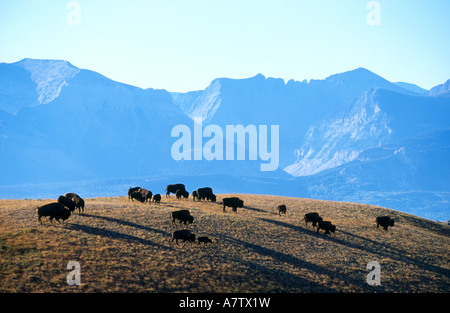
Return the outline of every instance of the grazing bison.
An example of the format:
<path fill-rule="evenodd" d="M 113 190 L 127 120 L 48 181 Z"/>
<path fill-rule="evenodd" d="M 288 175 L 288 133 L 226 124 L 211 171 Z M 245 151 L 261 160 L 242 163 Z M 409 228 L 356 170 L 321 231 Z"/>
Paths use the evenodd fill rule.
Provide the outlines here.
<path fill-rule="evenodd" d="M 277 207 L 279 214 L 280 216 L 282 212 L 283 215 L 284 214 L 286 214 L 286 206 L 284 205 L 280 205 Z"/>
<path fill-rule="evenodd" d="M 76 208 L 76 203 L 70 199 L 65 197 L 66 196 L 60 195 L 58 198 L 57 202 L 63 205 L 71 211 L 69 212 L 73 212 Z"/>
<path fill-rule="evenodd" d="M 335 224 L 334 226 L 330 221 L 318 221 L 317 233 L 319 233 L 320 228 L 321 229 L 325 230 L 324 234 L 330 234 L 330 230 L 331 232 L 335 232 L 336 228 Z"/>
<path fill-rule="evenodd" d="M 170 197 L 170 193 L 172 193 L 176 194 L 176 191 L 181 189 L 181 190 L 185 191 L 185 185 L 183 184 L 170 184 L 166 186 L 166 197 Z"/>
<path fill-rule="evenodd" d="M 66 209 L 64 205 L 60 203 L 52 203 L 44 205 L 38 208 L 38 220 L 42 226 L 42 223 L 43 225 L 41 218 L 42 217 L 47 215 L 50 219 L 51 224 L 54 217 L 61 224 L 60 219 L 64 220 L 63 221 L 67 220 L 70 216 L 71 212 L 70 210 Z"/>
<path fill-rule="evenodd" d="M 212 243 L 212 240 L 205 236 L 202 236 L 197 238 L 198 242 L 199 245 L 202 241 L 204 245 L 207 245 L 207 243 Z"/>
<path fill-rule="evenodd" d="M 216 202 L 216 197 L 212 190 L 212 188 L 208 187 L 203 187 L 205 188 L 201 188 L 197 189 L 197 196 L 200 201 L 205 199 L 214 202 Z"/>
<path fill-rule="evenodd" d="M 195 201 L 196 197 L 198 200 L 198 194 L 197 190 L 194 190 L 192 193 L 193 200 Z"/>
<path fill-rule="evenodd" d="M 189 210 L 177 210 L 179 211 L 174 211 L 171 213 L 172 219 L 172 224 L 175 224 L 175 220 L 179 220 L 181 225 L 183 222 L 186 226 L 189 222 L 189 224 L 193 223 L 194 217 L 191 215 Z"/>
<path fill-rule="evenodd" d="M 309 222 L 313 222 L 312 223 L 313 228 L 316 227 L 316 226 L 319 221 L 323 221 L 323 218 L 319 216 L 319 214 L 315 212 L 311 212 L 304 215 L 305 224 L 305 227 L 307 227 L 307 223 Z"/>
<path fill-rule="evenodd" d="M 180 189 L 179 188 L 176 192 L 176 197 L 177 199 L 181 199 L 181 197 L 185 198 L 186 200 L 189 196 L 189 193 L 187 191 Z"/>
<path fill-rule="evenodd" d="M 66 198 L 71 200 L 75 203 L 75 207 L 78 209 L 79 213 L 83 212 L 84 213 L 85 202 L 84 201 L 78 194 L 74 193 L 67 193 L 63 196 L 66 197 Z"/>
<path fill-rule="evenodd" d="M 139 187 L 133 187 L 135 188 L 130 187 L 128 190 L 128 200 L 132 200 L 131 195 L 132 193 L 136 191 L 140 191 L 141 188 Z"/>
<path fill-rule="evenodd" d="M 229 198 L 224 198 L 223 201 L 223 212 L 227 212 L 225 211 L 225 207 L 232 207 L 233 212 L 237 212 L 237 208 L 241 208 L 244 207 L 244 201 L 240 199 L 237 197 L 231 197 Z"/>
<path fill-rule="evenodd" d="M 147 200 L 145 198 L 140 191 L 135 191 L 131 193 L 130 197 L 133 202 L 134 200 L 135 199 L 143 203 Z"/>
<path fill-rule="evenodd" d="M 178 244 L 178 239 L 183 240 L 183 242 L 189 241 L 190 242 L 195 242 L 195 234 L 191 233 L 190 231 L 185 229 L 186 230 L 179 230 L 175 231 L 172 235 L 172 243 L 175 239 L 176 240 L 176 244 Z"/>
<path fill-rule="evenodd" d="M 153 197 L 153 202 L 156 203 L 160 203 L 161 199 L 161 195 L 159 194 L 155 194 Z"/>
<path fill-rule="evenodd" d="M 138 192 L 141 193 L 142 196 L 144 200 L 144 202 L 147 202 L 152 200 L 152 194 L 153 196 L 152 192 L 146 189 L 141 188 Z"/>
<path fill-rule="evenodd" d="M 388 216 L 379 216 L 381 217 L 377 217 L 376 220 L 377 228 L 378 228 L 380 224 L 386 232 L 387 231 L 389 226 L 392 227 L 394 226 L 394 220 L 392 219 Z"/>

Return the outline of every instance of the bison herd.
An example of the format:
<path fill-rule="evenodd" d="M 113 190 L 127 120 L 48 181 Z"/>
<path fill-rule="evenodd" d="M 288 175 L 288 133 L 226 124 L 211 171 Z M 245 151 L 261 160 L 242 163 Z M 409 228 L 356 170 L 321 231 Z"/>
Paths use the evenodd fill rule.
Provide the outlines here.
<path fill-rule="evenodd" d="M 60 223 L 68 219 L 75 210 L 80 214 L 84 214 L 85 203 L 83 199 L 75 193 L 67 193 L 64 195 L 59 196 L 56 202 L 50 203 L 37 208 L 39 224 L 43 224 L 41 218 L 47 216 L 52 224 L 54 218 Z M 304 215 L 305 228 L 308 228 L 309 222 L 319 235 L 319 230 L 323 230 L 325 235 L 336 232 L 336 226 L 330 221 L 326 221 L 316 212 L 309 212 Z M 136 200 L 143 203 L 152 203 L 156 204 L 161 202 L 161 194 L 154 194 L 149 190 L 140 187 L 128 188 L 128 200 L 132 201 Z M 173 211 L 170 216 L 173 226 L 182 225 L 187 226 L 195 221 L 189 210 L 185 209 Z M 193 191 L 192 194 L 193 201 L 207 201 L 216 202 L 216 197 L 211 187 L 203 187 Z M 171 184 L 166 186 L 166 197 L 170 197 L 170 194 L 175 194 L 177 199 L 188 199 L 189 195 L 184 184 Z M 175 241 L 177 245 L 179 240 L 186 242 L 196 242 L 196 235 L 187 229 L 175 230 L 172 235 L 172 242 Z M 223 212 L 226 212 L 226 207 L 230 207 L 235 214 L 238 208 L 244 208 L 244 201 L 237 197 L 228 197 L 222 199 Z M 382 226 L 385 231 L 394 226 L 394 220 L 388 216 L 380 216 L 376 218 L 376 227 Z M 205 246 L 213 241 L 206 236 L 197 237 L 198 244 L 203 243 Z M 287 207 L 283 204 L 277 207 L 278 213 L 286 215 Z"/>
<path fill-rule="evenodd" d="M 64 196 L 62 195 L 58 197 L 57 202 L 47 204 L 38 208 L 38 222 L 42 225 L 41 217 L 49 217 L 51 224 L 54 218 L 60 223 L 60 218 L 64 221 L 68 219 L 73 211 L 78 209 L 79 213 L 84 213 L 85 201 L 75 193 L 66 193 Z"/>

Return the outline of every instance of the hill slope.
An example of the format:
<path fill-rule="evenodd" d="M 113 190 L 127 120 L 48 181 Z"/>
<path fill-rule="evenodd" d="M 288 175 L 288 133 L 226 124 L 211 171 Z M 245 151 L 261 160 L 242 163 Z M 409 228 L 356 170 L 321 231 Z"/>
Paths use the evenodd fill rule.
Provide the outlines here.
<path fill-rule="evenodd" d="M 196 202 L 164 197 L 159 205 L 130 202 L 124 197 L 86 199 L 85 215 L 73 214 L 66 224 L 38 225 L 35 207 L 54 200 L 0 200 L 0 292 L 249 292 L 449 292 L 450 270 L 449 266 L 450 232 L 448 226 L 392 210 L 361 204 L 312 200 L 308 199 L 241 194 L 246 206 L 234 213 L 229 209 L 224 213 L 220 204 L 223 198 L 230 195 L 220 194 L 217 203 Z M 170 224 L 169 212 L 187 207 L 195 218 L 194 224 L 188 226 L 196 235 L 210 237 L 214 243 L 205 247 L 195 244 L 171 243 L 171 234 L 176 228 Z M 337 232 L 329 236 L 318 234 L 302 222 L 303 214 L 313 211 L 319 212 L 323 217 L 337 225 Z M 381 286 L 371 286 L 366 283 L 367 264 L 372 261 L 380 262 L 381 269 Z M 81 286 L 69 286 L 66 282 L 69 261 L 78 261 L 81 267 Z M 387 232 L 375 228 L 375 216 L 388 215 L 396 219 L 396 225 Z M 279 216 L 276 207 L 283 203 L 288 207 L 287 216 Z"/>

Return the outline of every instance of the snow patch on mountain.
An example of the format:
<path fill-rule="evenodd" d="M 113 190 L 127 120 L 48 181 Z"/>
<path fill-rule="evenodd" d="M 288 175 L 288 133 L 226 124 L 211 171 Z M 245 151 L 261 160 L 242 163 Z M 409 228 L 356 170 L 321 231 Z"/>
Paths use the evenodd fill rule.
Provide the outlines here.
<path fill-rule="evenodd" d="M 36 84 L 36 90 L 39 96 L 37 101 L 41 104 L 49 103 L 58 97 L 63 87 L 68 86 L 68 82 L 67 81 L 74 77 L 80 70 L 69 63 L 70 62 L 59 60 L 44 60 L 24 59 L 14 64 L 25 69 L 31 73 L 31 78 Z"/>
<path fill-rule="evenodd" d="M 388 119 L 386 115 L 380 108 L 374 97 L 377 89 L 372 89 L 362 94 L 355 102 L 351 110 L 342 117 L 329 121 L 330 120 L 323 121 L 315 125 L 310 126 L 306 136 L 306 140 L 300 149 L 297 150 L 297 160 L 290 165 L 284 168 L 286 172 L 294 176 L 306 176 L 315 174 L 327 169 L 334 168 L 354 160 L 358 157 L 361 152 L 369 147 L 376 147 L 381 146 L 392 132 L 388 125 Z"/>
<path fill-rule="evenodd" d="M 190 92 L 185 94 L 181 93 L 171 93 L 174 103 L 180 107 L 184 112 L 187 115 L 192 119 L 201 117 L 204 124 L 208 124 L 211 119 L 221 104 L 221 99 L 220 95 L 221 87 L 221 83 L 219 79 L 215 79 L 204 91 Z"/>
<path fill-rule="evenodd" d="M 433 96 L 450 96 L 450 79 L 444 83 L 436 86 L 431 89 L 430 90 L 428 94 L 428 95 Z"/>

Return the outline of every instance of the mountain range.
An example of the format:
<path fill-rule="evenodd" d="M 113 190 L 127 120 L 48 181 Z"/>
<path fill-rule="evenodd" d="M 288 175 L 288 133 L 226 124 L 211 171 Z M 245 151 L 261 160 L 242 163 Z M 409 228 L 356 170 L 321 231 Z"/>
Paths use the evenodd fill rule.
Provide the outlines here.
<path fill-rule="evenodd" d="M 404 82 L 393 83 L 366 69 L 360 68 L 330 76 L 322 80 L 298 81 L 267 77 L 261 74 L 245 79 L 217 78 L 204 90 L 182 93 L 140 88 L 114 81 L 96 72 L 75 67 L 67 61 L 26 59 L 14 63 L 0 63 L 0 198 L 9 198 L 13 189 L 24 189 L 22 197 L 40 196 L 38 186 L 47 186 L 48 194 L 59 193 L 58 183 L 76 187 L 78 182 L 93 182 L 83 190 L 86 194 L 101 182 L 115 191 L 118 184 L 145 183 L 154 184 L 183 179 L 192 190 L 203 183 L 210 185 L 218 192 L 261 193 L 367 203 L 384 206 L 434 219 L 448 220 L 450 166 L 450 80 L 429 90 Z M 175 125 L 185 125 L 194 130 L 194 118 L 201 119 L 203 128 L 213 124 L 225 130 L 226 125 L 279 125 L 279 170 L 267 172 L 260 171 L 261 160 L 185 160 L 175 161 L 170 152 L 176 139 L 170 135 Z"/>

